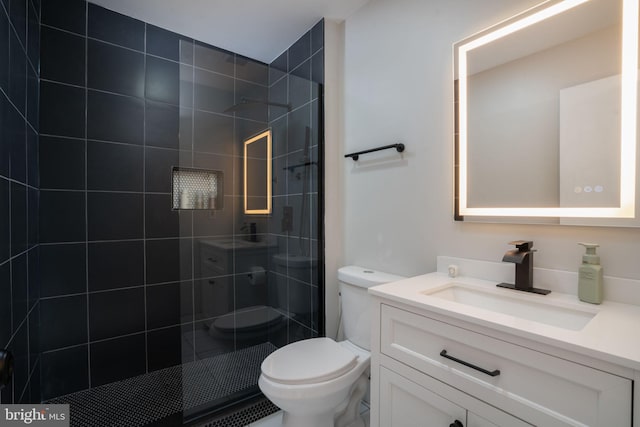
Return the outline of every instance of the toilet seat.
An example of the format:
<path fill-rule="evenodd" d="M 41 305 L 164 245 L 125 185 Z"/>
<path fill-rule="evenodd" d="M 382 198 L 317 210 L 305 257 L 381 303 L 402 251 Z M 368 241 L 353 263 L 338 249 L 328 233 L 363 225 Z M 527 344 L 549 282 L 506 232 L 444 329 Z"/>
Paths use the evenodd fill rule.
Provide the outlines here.
<path fill-rule="evenodd" d="M 300 341 L 290 344 L 274 352 L 263 361 L 261 369 L 264 376 L 272 381 L 282 384 L 296 385 L 313 384 L 332 380 L 341 376 L 353 369 L 357 364 L 358 355 L 329 338 L 314 338 Z"/>

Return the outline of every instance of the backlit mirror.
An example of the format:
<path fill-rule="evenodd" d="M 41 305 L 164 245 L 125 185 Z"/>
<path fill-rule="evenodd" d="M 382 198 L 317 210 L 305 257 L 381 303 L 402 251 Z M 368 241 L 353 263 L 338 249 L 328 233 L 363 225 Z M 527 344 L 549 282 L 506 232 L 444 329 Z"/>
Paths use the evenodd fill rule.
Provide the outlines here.
<path fill-rule="evenodd" d="M 272 209 L 272 178 L 272 147 L 271 130 L 267 130 L 257 135 L 244 141 L 244 214 L 270 214 Z"/>
<path fill-rule="evenodd" d="M 456 219 L 572 224 L 640 226 L 636 217 L 636 144 L 638 57 L 638 0 L 551 0 L 455 44 L 456 121 Z"/>

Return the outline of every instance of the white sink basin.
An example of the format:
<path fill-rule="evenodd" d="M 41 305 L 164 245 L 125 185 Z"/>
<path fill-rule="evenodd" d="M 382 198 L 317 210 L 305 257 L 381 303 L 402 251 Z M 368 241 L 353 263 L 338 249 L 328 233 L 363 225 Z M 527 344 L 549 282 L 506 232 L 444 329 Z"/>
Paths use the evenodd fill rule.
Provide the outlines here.
<path fill-rule="evenodd" d="M 507 294 L 518 292 L 506 290 L 484 290 L 458 283 L 450 283 L 438 288 L 423 292 L 426 295 L 499 313 L 508 315 L 565 329 L 578 331 L 584 328 L 598 312 L 551 304 L 544 301 L 545 296 L 524 294 L 520 295 L 513 295 Z"/>

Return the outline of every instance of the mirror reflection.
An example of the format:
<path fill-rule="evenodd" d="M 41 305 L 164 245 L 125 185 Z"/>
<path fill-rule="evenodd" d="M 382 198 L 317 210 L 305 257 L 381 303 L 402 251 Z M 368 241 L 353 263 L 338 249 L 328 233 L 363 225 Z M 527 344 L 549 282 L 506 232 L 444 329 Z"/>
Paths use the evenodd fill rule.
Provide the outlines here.
<path fill-rule="evenodd" d="M 637 67 L 637 0 L 566 0 L 548 2 L 456 44 L 457 119 L 456 146 L 459 163 L 457 189 L 458 201 L 457 214 L 468 217 L 546 217 L 545 222 L 563 223 L 562 217 L 590 218 L 603 217 L 614 218 L 634 218 Z"/>
<path fill-rule="evenodd" d="M 271 214 L 271 178 L 272 158 L 271 130 L 267 130 L 245 141 L 244 146 L 244 210 L 245 214 Z"/>

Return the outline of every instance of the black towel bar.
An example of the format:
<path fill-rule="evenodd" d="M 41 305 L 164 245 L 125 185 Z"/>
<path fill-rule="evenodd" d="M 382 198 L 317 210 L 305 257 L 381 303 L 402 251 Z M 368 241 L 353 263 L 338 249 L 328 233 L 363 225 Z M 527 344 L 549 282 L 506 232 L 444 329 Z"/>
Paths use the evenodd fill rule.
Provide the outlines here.
<path fill-rule="evenodd" d="M 380 147 L 348 154 L 343 157 L 347 158 L 351 157 L 354 161 L 358 160 L 360 155 L 363 154 L 394 148 L 399 152 L 403 152 L 405 148 L 404 144 L 400 143 L 395 143 L 397 144 L 393 144 Z"/>

